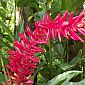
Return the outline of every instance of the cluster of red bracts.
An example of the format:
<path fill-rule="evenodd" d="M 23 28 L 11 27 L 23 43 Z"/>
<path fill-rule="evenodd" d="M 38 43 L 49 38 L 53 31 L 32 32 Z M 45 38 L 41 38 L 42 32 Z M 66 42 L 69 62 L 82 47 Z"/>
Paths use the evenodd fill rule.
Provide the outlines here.
<path fill-rule="evenodd" d="M 15 82 L 20 83 L 18 82 L 25 84 L 23 83 L 28 83 L 28 85 L 32 85 L 33 82 L 29 83 L 31 75 L 34 73 L 35 68 L 37 68 L 38 63 L 40 59 L 41 58 L 36 57 L 35 54 L 35 53 L 40 52 L 40 53 L 45 51 L 37 45 L 43 44 L 47 44 L 47 40 L 46 37 L 41 34 L 33 34 L 28 26 L 28 24 L 26 27 L 28 35 L 30 39 L 30 40 L 29 42 L 26 36 L 25 32 L 24 32 L 20 34 L 19 35 L 19 36 L 21 39 L 19 43 L 16 39 L 14 42 L 14 45 L 15 51 L 11 50 L 8 51 L 9 55 L 10 54 L 9 58 L 10 64 L 6 66 L 9 70 L 10 70 L 12 71 L 8 74 L 11 76 L 13 82 Z M 26 77 L 28 76 L 29 78 Z"/>
<path fill-rule="evenodd" d="M 38 63 L 40 59 L 34 55 L 36 54 L 34 53 L 40 52 L 44 52 L 44 50 L 38 46 L 41 44 L 47 44 L 50 38 L 56 39 L 57 36 L 60 42 L 61 42 L 62 37 L 64 37 L 68 39 L 70 38 L 74 40 L 81 40 L 79 41 L 84 42 L 82 38 L 81 39 L 77 33 L 79 32 L 83 35 L 85 36 L 85 20 L 83 16 L 85 16 L 81 13 L 79 16 L 73 17 L 73 13 L 71 13 L 69 19 L 68 16 L 68 12 L 67 10 L 61 18 L 59 13 L 54 20 L 51 20 L 49 15 L 47 14 L 43 17 L 42 21 L 39 21 L 35 23 L 36 29 L 32 32 L 29 27 L 30 26 L 26 25 L 26 29 L 29 37 L 30 39 L 28 40 L 26 36 L 25 32 L 24 32 L 18 35 L 21 39 L 19 43 L 16 39 L 14 42 L 14 45 L 15 51 L 11 50 L 8 51 L 10 55 L 9 58 L 10 63 L 7 66 L 8 69 L 12 71 L 9 74 L 11 77 L 13 81 L 17 82 L 28 83 L 28 85 L 32 85 L 33 82 L 31 81 L 30 76 L 28 79 L 27 75 L 28 76 L 32 75 L 34 72 L 35 68 L 37 68 Z"/>
<path fill-rule="evenodd" d="M 62 37 L 64 37 L 68 39 L 70 38 L 74 40 L 81 40 L 79 41 L 84 42 L 83 39 L 80 38 L 77 33 L 79 32 L 83 35 L 85 36 L 85 23 L 84 14 L 83 13 L 79 13 L 81 14 L 75 17 L 73 17 L 73 13 L 70 13 L 70 17 L 68 17 L 68 12 L 67 10 L 61 18 L 59 13 L 54 20 L 51 20 L 49 15 L 47 14 L 43 17 L 42 21 L 39 21 L 35 23 L 36 28 L 37 30 L 41 30 L 44 31 L 44 32 L 47 36 L 48 38 L 53 37 L 51 38 L 56 39 L 57 36 L 60 42 L 61 42 Z"/>

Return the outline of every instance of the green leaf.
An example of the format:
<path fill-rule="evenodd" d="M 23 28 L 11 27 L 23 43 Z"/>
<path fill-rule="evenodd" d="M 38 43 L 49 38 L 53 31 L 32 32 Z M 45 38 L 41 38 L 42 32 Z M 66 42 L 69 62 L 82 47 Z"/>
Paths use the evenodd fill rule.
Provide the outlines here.
<path fill-rule="evenodd" d="M 85 85 L 85 79 L 84 79 L 79 82 L 72 82 L 66 81 L 61 84 L 62 85 Z"/>
<path fill-rule="evenodd" d="M 46 7 L 44 3 L 42 2 L 38 2 L 39 5 L 43 10 L 44 15 L 46 12 Z"/>
<path fill-rule="evenodd" d="M 39 9 L 38 5 L 36 4 L 38 3 L 31 3 L 31 5 L 29 5 L 38 11 Z"/>
<path fill-rule="evenodd" d="M 1 21 L 0 22 L 0 26 L 5 30 L 3 31 L 7 32 L 12 41 L 14 40 L 12 33 L 9 31 L 5 24 Z"/>
<path fill-rule="evenodd" d="M 18 34 L 24 32 L 24 23 L 23 20 L 20 24 L 20 25 L 17 29 L 15 35 L 15 39 L 19 41 L 20 41 L 20 36 L 19 38 Z"/>
<path fill-rule="evenodd" d="M 17 0 L 16 3 L 17 6 L 20 7 L 25 6 L 29 4 L 36 3 L 36 0 L 23 0 L 25 1 L 21 0 Z"/>
<path fill-rule="evenodd" d="M 4 9 L 6 8 L 7 4 L 4 0 L 0 2 L 2 3 L 1 4 Z"/>
<path fill-rule="evenodd" d="M 1 33 L 0 36 L 0 40 L 3 38 Z"/>
<path fill-rule="evenodd" d="M 0 46 L 5 46 L 11 49 L 13 48 L 9 45 L 10 44 L 2 40 L 0 40 Z"/>
<path fill-rule="evenodd" d="M 61 55 L 63 55 L 64 51 L 63 45 L 60 43 L 58 43 L 56 47 L 57 52 Z"/>
<path fill-rule="evenodd" d="M 51 10 L 52 13 L 57 12 L 58 6 L 58 0 L 54 0 L 56 1 L 53 1 L 52 5 Z"/>
<path fill-rule="evenodd" d="M 50 78 L 50 68 L 46 65 L 40 70 L 40 74 L 46 79 L 49 80 Z"/>
<path fill-rule="evenodd" d="M 85 59 L 85 58 L 81 58 L 79 54 L 78 56 L 73 58 L 70 62 L 66 63 L 62 63 L 60 66 L 61 69 L 65 70 L 74 66 L 78 63 Z"/>
<path fill-rule="evenodd" d="M 33 76 L 37 76 L 36 75 L 41 69 L 45 63 L 45 61 L 44 61 L 40 63 L 37 69 L 36 69 L 34 74 L 33 75 Z"/>
<path fill-rule="evenodd" d="M 0 73 L 0 83 L 3 82 L 5 82 L 5 79 L 4 74 Z"/>
<path fill-rule="evenodd" d="M 62 81 L 66 81 L 66 82 L 73 78 L 74 77 L 81 73 L 81 71 L 66 71 L 68 72 L 64 72 L 64 73 L 57 76 L 52 79 L 53 80 L 47 81 L 49 82 L 45 85 L 62 85 L 58 83 L 61 83 Z M 66 84 L 65 83 L 65 85 L 66 85 Z"/>
<path fill-rule="evenodd" d="M 5 65 L 9 63 L 8 58 L 2 57 L 3 59 L 3 61 Z"/>

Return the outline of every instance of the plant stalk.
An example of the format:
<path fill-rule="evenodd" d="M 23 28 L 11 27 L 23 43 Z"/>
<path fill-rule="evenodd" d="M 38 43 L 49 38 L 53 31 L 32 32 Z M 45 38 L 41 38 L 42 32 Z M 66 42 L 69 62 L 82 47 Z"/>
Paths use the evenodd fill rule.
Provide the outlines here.
<path fill-rule="evenodd" d="M 6 82 L 6 85 L 10 85 L 8 81 L 5 69 L 2 57 L 1 58 L 2 67 L 3 69 Z"/>
<path fill-rule="evenodd" d="M 51 39 L 49 39 L 49 58 L 50 56 L 49 61 L 50 73 L 50 80 L 52 77 L 52 58 L 51 45 Z"/>

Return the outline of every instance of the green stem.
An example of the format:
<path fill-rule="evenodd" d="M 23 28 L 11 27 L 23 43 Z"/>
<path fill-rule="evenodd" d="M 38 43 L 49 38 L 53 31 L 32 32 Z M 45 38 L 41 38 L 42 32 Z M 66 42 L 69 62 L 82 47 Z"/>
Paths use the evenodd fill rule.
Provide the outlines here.
<path fill-rule="evenodd" d="M 82 62 L 83 66 L 82 64 L 83 67 L 83 80 L 85 77 L 85 63 L 83 59 Z M 85 56 L 85 42 L 83 44 L 82 53 L 81 58 L 84 54 Z M 84 41 L 85 41 L 85 37 L 84 36 Z M 84 56 L 84 58 L 85 58 L 85 57 Z"/>
<path fill-rule="evenodd" d="M 84 60 L 82 60 L 83 68 L 83 80 L 85 77 L 85 64 Z M 82 56 L 85 55 L 85 43 L 83 43 L 82 54 Z M 85 40 L 85 39 L 84 38 L 84 40 Z M 84 56 L 84 58 L 85 58 L 85 57 Z"/>
<path fill-rule="evenodd" d="M 67 55 L 66 53 L 67 59 L 67 64 L 69 60 L 68 58 L 69 58 L 68 54 L 69 50 L 68 52 L 69 46 L 69 44 L 68 46 L 69 42 L 67 39 Z"/>
<path fill-rule="evenodd" d="M 3 61 L 3 60 L 1 56 L 1 61 L 4 73 L 5 78 L 7 85 L 9 85 L 6 73 Z"/>
<path fill-rule="evenodd" d="M 49 38 L 49 58 L 50 56 L 49 61 L 50 73 L 50 80 L 52 77 L 52 57 L 51 46 L 51 40 Z"/>

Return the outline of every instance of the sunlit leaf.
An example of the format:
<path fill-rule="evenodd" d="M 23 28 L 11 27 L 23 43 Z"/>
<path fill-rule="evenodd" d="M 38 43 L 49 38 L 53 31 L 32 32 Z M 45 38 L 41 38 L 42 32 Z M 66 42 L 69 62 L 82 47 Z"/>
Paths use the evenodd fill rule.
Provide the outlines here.
<path fill-rule="evenodd" d="M 68 72 L 64 72 L 63 74 L 61 74 L 53 78 L 52 80 L 48 81 L 47 85 L 61 85 L 61 84 L 58 84 L 62 82 L 63 83 L 64 81 L 66 81 L 66 82 L 73 78 L 73 77 L 76 76 L 81 73 L 81 71 L 68 71 Z M 63 80 L 65 80 L 63 81 Z M 63 82 L 62 81 L 63 81 Z"/>
<path fill-rule="evenodd" d="M 0 25 L 5 31 L 6 32 L 8 33 L 10 38 L 11 38 L 12 42 L 14 39 L 12 33 L 10 33 L 10 32 L 6 26 L 2 21 L 0 21 Z"/>

